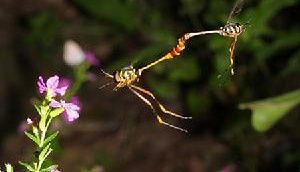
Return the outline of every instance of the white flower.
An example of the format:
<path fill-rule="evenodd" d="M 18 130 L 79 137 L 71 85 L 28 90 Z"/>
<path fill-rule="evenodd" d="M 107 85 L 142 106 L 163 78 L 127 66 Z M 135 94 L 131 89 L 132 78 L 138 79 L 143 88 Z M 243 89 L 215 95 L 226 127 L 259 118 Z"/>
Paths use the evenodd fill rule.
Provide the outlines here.
<path fill-rule="evenodd" d="M 81 63 L 85 60 L 85 54 L 81 47 L 75 41 L 71 40 L 67 40 L 64 45 L 63 60 L 64 58 L 65 63 L 71 66 L 79 65 Z"/>

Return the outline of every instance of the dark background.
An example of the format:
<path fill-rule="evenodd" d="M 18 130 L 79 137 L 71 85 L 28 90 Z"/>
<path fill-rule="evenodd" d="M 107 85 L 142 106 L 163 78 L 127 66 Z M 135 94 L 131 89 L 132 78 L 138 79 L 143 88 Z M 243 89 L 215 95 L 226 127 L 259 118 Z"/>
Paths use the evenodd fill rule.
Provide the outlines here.
<path fill-rule="evenodd" d="M 58 120 L 54 126 L 61 132 L 51 159 L 58 163 L 60 171 L 91 171 L 101 167 L 105 171 L 163 171 L 167 172 L 188 171 L 194 172 L 209 171 L 300 171 L 299 126 L 299 107 L 290 112 L 271 129 L 263 133 L 255 131 L 251 125 L 251 111 L 238 109 L 239 103 L 248 102 L 282 94 L 299 88 L 300 54 L 299 44 L 300 40 L 299 25 L 300 3 L 296 0 L 279 0 L 246 1 L 240 14 L 234 19 L 242 24 L 249 22 L 246 32 L 239 37 L 235 54 L 236 58 L 235 65 L 236 75 L 230 76 L 228 50 L 230 39 L 216 35 L 209 35 L 193 38 L 187 45 L 185 50 L 181 56 L 173 60 L 166 61 L 148 70 L 142 77 L 140 85 L 152 91 L 164 105 L 174 112 L 188 116 L 192 116 L 194 120 L 182 120 L 165 116 L 169 122 L 188 129 L 190 133 L 186 134 L 158 124 L 147 105 L 126 89 L 114 93 L 111 87 L 100 90 L 96 88 L 108 81 L 101 74 L 99 67 L 111 72 L 133 63 L 137 68 L 157 59 L 173 47 L 180 36 L 187 32 L 216 29 L 225 24 L 234 1 L 204 0 L 176 0 L 172 1 L 148 0 L 75 0 L 71 1 L 61 0 L 0 0 L 0 7 L 0 155 L 0 163 L 10 162 L 18 169 L 17 160 L 30 160 L 34 149 L 31 144 L 18 129 L 21 122 L 27 118 L 37 116 L 31 101 L 37 96 L 36 81 L 39 75 L 50 77 L 55 74 L 72 78 L 72 68 L 66 65 L 62 58 L 64 41 L 72 39 L 78 42 L 84 50 L 89 50 L 95 53 L 100 62 L 100 66 L 90 68 L 88 71 L 97 75 L 96 81 L 89 81 L 84 83 L 77 94 L 82 102 L 82 111 L 79 120 L 75 124 L 67 125 Z"/>

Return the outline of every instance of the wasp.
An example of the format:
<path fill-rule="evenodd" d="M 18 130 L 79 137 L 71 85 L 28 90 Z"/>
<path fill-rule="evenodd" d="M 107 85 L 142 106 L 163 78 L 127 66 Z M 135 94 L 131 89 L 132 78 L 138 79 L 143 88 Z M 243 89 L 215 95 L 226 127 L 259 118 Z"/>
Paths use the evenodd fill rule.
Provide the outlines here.
<path fill-rule="evenodd" d="M 216 30 L 206 31 L 205 31 L 190 33 L 191 36 L 196 36 L 201 35 L 212 34 L 216 33 L 222 36 L 232 38 L 229 49 L 230 57 L 230 64 L 231 74 L 234 75 L 234 66 L 233 68 L 234 62 L 234 52 L 236 45 L 238 36 L 245 31 L 246 27 L 246 26 L 248 23 L 243 25 L 238 23 L 235 23 L 231 22 L 232 17 L 236 16 L 242 9 L 243 3 L 244 5 L 244 0 L 238 0 L 233 7 L 227 19 L 225 26 L 223 26 Z"/>
<path fill-rule="evenodd" d="M 183 119 L 192 119 L 192 117 L 187 117 L 179 115 L 166 109 L 157 99 L 151 92 L 141 87 L 136 85 L 141 77 L 143 72 L 153 66 L 165 60 L 171 59 L 175 57 L 180 55 L 185 48 L 186 41 L 192 37 L 191 33 L 186 33 L 185 35 L 178 39 L 178 42 L 175 47 L 163 56 L 157 60 L 143 67 L 139 68 L 135 68 L 131 65 L 116 71 L 112 74 L 108 73 L 101 69 L 102 73 L 107 77 L 113 80 L 99 88 L 101 89 L 113 83 L 117 84 L 116 85 L 113 90 L 116 91 L 122 88 L 127 88 L 151 108 L 156 117 L 159 124 L 165 125 L 170 127 L 184 132 L 188 132 L 187 130 L 168 123 L 166 122 L 159 116 L 151 102 L 144 96 L 142 94 L 148 95 L 150 97 L 155 101 L 162 112 L 171 116 Z"/>

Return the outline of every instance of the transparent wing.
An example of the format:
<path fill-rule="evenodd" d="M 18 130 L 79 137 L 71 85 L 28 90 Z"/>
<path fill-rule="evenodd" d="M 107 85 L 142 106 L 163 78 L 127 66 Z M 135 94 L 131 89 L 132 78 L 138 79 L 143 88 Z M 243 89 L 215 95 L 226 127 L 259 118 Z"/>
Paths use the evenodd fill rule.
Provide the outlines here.
<path fill-rule="evenodd" d="M 229 15 L 226 23 L 228 24 L 231 20 L 231 19 L 241 12 L 242 8 L 244 4 L 245 0 L 237 0 L 234 5 Z"/>

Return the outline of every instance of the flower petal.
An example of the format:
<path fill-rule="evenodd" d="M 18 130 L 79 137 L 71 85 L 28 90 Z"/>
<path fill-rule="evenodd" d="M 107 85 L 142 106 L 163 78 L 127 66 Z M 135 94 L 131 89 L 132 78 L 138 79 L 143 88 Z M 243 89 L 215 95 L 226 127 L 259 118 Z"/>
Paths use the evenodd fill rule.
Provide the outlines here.
<path fill-rule="evenodd" d="M 62 107 L 62 104 L 59 102 L 53 99 L 52 100 L 50 104 L 51 107 L 56 108 Z"/>
<path fill-rule="evenodd" d="M 65 111 L 66 109 L 65 113 L 66 111 L 67 119 L 70 123 L 71 122 L 77 119 L 78 117 L 79 119 L 79 114 L 76 110 L 72 109 L 70 109 L 66 108 Z"/>
<path fill-rule="evenodd" d="M 47 88 L 43 79 L 40 75 L 37 82 L 37 83 L 39 91 L 41 94 L 45 91 L 47 90 Z"/>
<path fill-rule="evenodd" d="M 66 103 L 67 108 L 72 110 L 79 111 L 80 109 L 81 108 L 77 105 L 72 103 Z"/>
<path fill-rule="evenodd" d="M 88 51 L 86 52 L 85 53 L 85 60 L 90 64 L 94 66 L 98 66 L 99 64 L 99 60 L 97 59 L 95 54 L 89 51 Z"/>
<path fill-rule="evenodd" d="M 63 86 L 65 87 L 58 88 L 53 91 L 61 95 L 62 97 L 64 95 L 68 87 L 69 86 Z"/>
<path fill-rule="evenodd" d="M 55 76 L 51 77 L 48 79 L 46 84 L 48 89 L 53 89 L 55 93 L 55 90 L 58 86 L 59 82 L 59 78 L 56 74 Z"/>

